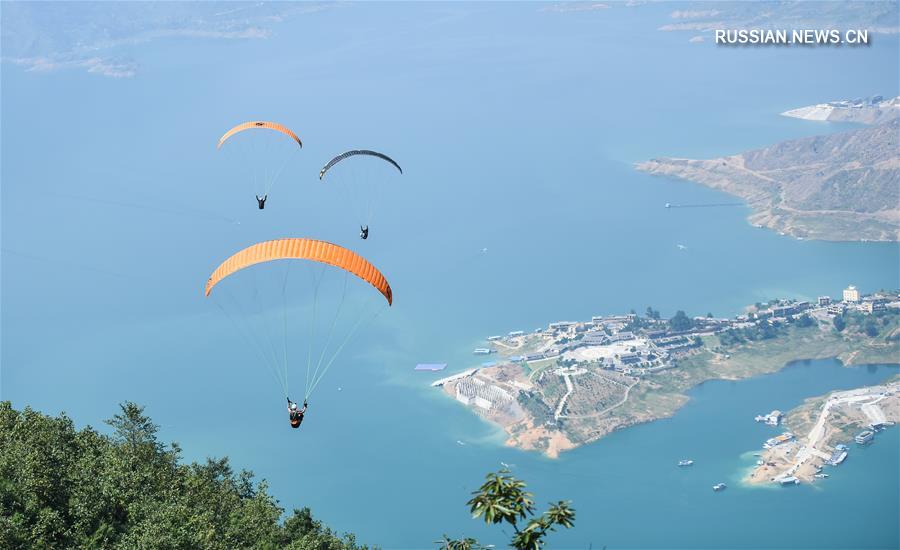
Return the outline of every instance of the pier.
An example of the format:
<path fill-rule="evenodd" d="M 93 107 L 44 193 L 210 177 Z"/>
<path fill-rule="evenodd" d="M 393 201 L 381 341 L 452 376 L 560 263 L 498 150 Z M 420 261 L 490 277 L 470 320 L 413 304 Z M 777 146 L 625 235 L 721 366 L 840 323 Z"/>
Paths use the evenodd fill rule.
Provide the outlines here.
<path fill-rule="evenodd" d="M 435 381 L 431 383 L 431 387 L 439 387 L 443 385 L 452 381 L 467 377 L 476 373 L 480 368 L 474 368 L 440 379 Z"/>

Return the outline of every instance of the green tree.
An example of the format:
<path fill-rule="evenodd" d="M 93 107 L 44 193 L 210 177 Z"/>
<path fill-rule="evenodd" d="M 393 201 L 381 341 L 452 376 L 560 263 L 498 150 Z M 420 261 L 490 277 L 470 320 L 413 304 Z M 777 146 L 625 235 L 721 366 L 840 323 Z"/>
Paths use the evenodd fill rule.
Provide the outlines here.
<path fill-rule="evenodd" d="M 864 328 L 865 334 L 870 337 L 875 337 L 878 335 L 879 331 L 874 321 L 870 319 L 866 321 Z"/>
<path fill-rule="evenodd" d="M 833 322 L 834 329 L 838 332 L 842 332 L 846 327 L 846 323 L 843 317 L 839 315 L 834 317 Z"/>
<path fill-rule="evenodd" d="M 265 482 L 254 483 L 251 471 L 234 472 L 227 459 L 209 459 L 204 463 L 181 464 L 178 444 L 165 445 L 157 439 L 158 428 L 140 406 L 126 401 L 120 407 L 120 412 L 106 422 L 113 428 L 113 435 L 103 435 L 88 427 L 77 431 L 68 416 L 48 417 L 28 408 L 18 412 L 6 401 L 0 403 L 0 548 L 195 548 L 228 550 L 234 548 L 282 548 L 328 550 L 355 550 L 361 548 L 352 535 L 339 536 L 313 518 L 308 509 L 298 510 L 281 523 L 282 510 L 271 495 Z"/>
<path fill-rule="evenodd" d="M 574 525 L 575 511 L 566 500 L 551 504 L 547 511 L 535 518 L 535 507 L 532 494 L 525 490 L 526 484 L 510 474 L 509 470 L 503 469 L 498 472 L 487 474 L 485 483 L 473 494 L 473 498 L 467 503 L 474 518 L 482 517 L 487 525 L 505 523 L 513 527 L 514 533 L 509 545 L 517 550 L 538 550 L 544 545 L 546 536 L 559 526 L 570 528 Z M 437 542 L 446 550 L 470 550 L 482 547 L 473 539 L 469 538 L 458 540 L 451 539 L 444 535 L 443 539 Z"/>
<path fill-rule="evenodd" d="M 796 319 L 796 326 L 803 328 L 808 327 L 814 325 L 815 323 L 811 317 L 807 314 L 804 314 Z"/>
<path fill-rule="evenodd" d="M 674 332 L 690 330 L 693 326 L 693 322 L 682 310 L 678 310 L 674 316 L 669 320 L 670 327 Z"/>

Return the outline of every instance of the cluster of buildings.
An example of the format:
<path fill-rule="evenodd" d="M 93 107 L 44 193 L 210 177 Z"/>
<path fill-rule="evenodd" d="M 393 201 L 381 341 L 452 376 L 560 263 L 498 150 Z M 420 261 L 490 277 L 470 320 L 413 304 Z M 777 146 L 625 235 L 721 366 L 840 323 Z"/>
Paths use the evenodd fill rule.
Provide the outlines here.
<path fill-rule="evenodd" d="M 513 331 L 504 336 L 492 336 L 487 339 L 490 344 L 521 348 L 528 338 L 536 336 L 544 339 L 543 345 L 531 346 L 528 353 L 508 357 L 511 362 L 531 362 L 563 356 L 567 358 L 577 357 L 576 362 L 597 362 L 601 367 L 632 373 L 636 368 L 646 372 L 669 367 L 668 361 L 673 354 L 696 346 L 695 336 L 710 335 L 727 330 L 751 327 L 766 322 L 771 323 L 788 322 L 803 314 L 841 315 L 851 310 L 869 314 L 891 308 L 900 308 L 900 301 L 895 294 L 876 294 L 864 296 L 852 285 L 843 290 L 841 300 L 834 300 L 829 296 L 821 296 L 815 302 L 783 300 L 773 302 L 753 312 L 733 318 L 693 317 L 690 330 L 672 331 L 667 320 L 642 318 L 638 321 L 637 314 L 593 316 L 590 321 L 557 321 L 531 332 Z M 605 348 L 616 349 L 608 354 L 601 353 L 571 354 L 576 350 L 583 348 Z M 486 354 L 493 350 L 479 348 L 476 353 Z"/>
<path fill-rule="evenodd" d="M 842 301 L 838 303 L 832 303 L 829 297 L 819 297 L 819 305 L 822 305 L 823 298 L 828 298 L 828 302 L 826 305 L 830 314 L 838 315 L 844 313 L 848 310 L 856 310 L 866 314 L 870 314 L 888 309 L 889 307 L 896 308 L 900 307 L 900 303 L 893 296 L 878 294 L 878 293 L 866 296 L 862 296 L 856 286 L 850 285 L 842 292 Z"/>
<path fill-rule="evenodd" d="M 891 308 L 900 308 L 900 302 L 897 301 L 895 296 L 875 294 L 863 296 L 855 286 L 851 285 L 842 291 L 842 300 L 834 301 L 830 296 L 820 296 L 812 310 L 824 310 L 831 316 L 842 315 L 848 311 L 858 311 L 865 314 L 871 314 Z"/>
<path fill-rule="evenodd" d="M 842 315 L 850 311 L 856 311 L 866 314 L 870 314 L 891 309 L 900 309 L 900 301 L 895 294 L 885 294 L 877 293 L 870 295 L 862 295 L 855 286 L 851 285 L 842 291 L 842 300 L 835 300 L 830 296 L 819 296 L 814 304 L 807 301 L 778 301 L 767 307 L 746 315 L 736 317 L 737 321 L 749 322 L 770 319 L 785 319 L 805 313 L 819 313 L 823 312 L 833 316 Z"/>
<path fill-rule="evenodd" d="M 855 286 L 851 285 L 842 291 L 842 300 L 835 300 L 830 296 L 819 296 L 814 304 L 807 301 L 778 301 L 763 309 L 758 310 L 750 314 L 736 317 L 736 321 L 753 324 L 751 322 L 772 319 L 788 319 L 794 316 L 806 313 L 825 313 L 832 316 L 842 315 L 850 311 L 856 311 L 866 314 L 871 314 L 889 309 L 900 309 L 900 301 L 895 294 L 885 294 L 877 293 L 870 295 L 862 295 Z"/>

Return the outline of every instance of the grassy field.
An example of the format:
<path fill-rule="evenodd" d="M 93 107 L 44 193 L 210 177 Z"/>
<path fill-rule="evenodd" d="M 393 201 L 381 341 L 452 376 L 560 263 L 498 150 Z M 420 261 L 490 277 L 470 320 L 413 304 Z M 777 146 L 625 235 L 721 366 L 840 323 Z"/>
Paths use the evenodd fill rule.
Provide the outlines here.
<path fill-rule="evenodd" d="M 533 361 L 523 361 L 522 365 L 523 365 L 530 379 L 535 380 L 540 373 L 548 368 L 555 367 L 557 362 L 557 357 Z"/>

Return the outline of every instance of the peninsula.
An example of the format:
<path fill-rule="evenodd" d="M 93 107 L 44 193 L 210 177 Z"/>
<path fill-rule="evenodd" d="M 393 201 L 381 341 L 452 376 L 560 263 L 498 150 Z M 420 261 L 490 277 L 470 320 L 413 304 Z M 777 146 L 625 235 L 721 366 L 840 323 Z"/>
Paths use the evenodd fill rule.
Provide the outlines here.
<path fill-rule="evenodd" d="M 883 122 L 874 126 L 838 133 L 793 140 L 739 154 L 706 160 L 678 158 L 660 158 L 638 163 L 635 168 L 655 175 L 668 176 L 693 181 L 744 199 L 753 210 L 749 218 L 751 223 L 800 238 L 840 241 L 899 241 L 900 234 L 900 149 L 898 145 L 900 100 L 873 99 L 857 102 L 837 102 L 789 111 L 784 115 L 809 119 Z"/>
<path fill-rule="evenodd" d="M 793 484 L 826 478 L 829 474 L 823 472 L 823 465 L 837 466 L 845 460 L 850 450 L 848 443 L 867 445 L 873 442 L 877 432 L 900 422 L 900 375 L 885 384 L 831 393 L 824 396 L 809 399 L 802 405 L 787 413 L 783 423 L 789 431 L 766 441 L 764 449 L 755 469 L 746 476 L 745 481 L 754 484 L 766 483 Z"/>
<path fill-rule="evenodd" d="M 741 379 L 779 370 L 792 360 L 837 357 L 847 365 L 896 362 L 900 352 L 900 295 L 893 291 L 863 296 L 852 286 L 845 290 L 841 301 L 822 296 L 815 302 L 778 300 L 749 307 L 746 313 L 729 319 L 706 316 L 690 317 L 680 310 L 669 320 L 648 306 L 645 314 L 597 316 L 588 321 L 559 321 L 534 331 L 515 331 L 487 338 L 487 347 L 475 351 L 491 361 L 432 383 L 469 409 L 502 427 L 508 435 L 507 444 L 526 450 L 538 450 L 553 458 L 559 453 L 599 439 L 617 429 L 670 416 L 688 401 L 687 390 L 711 379 Z"/>

